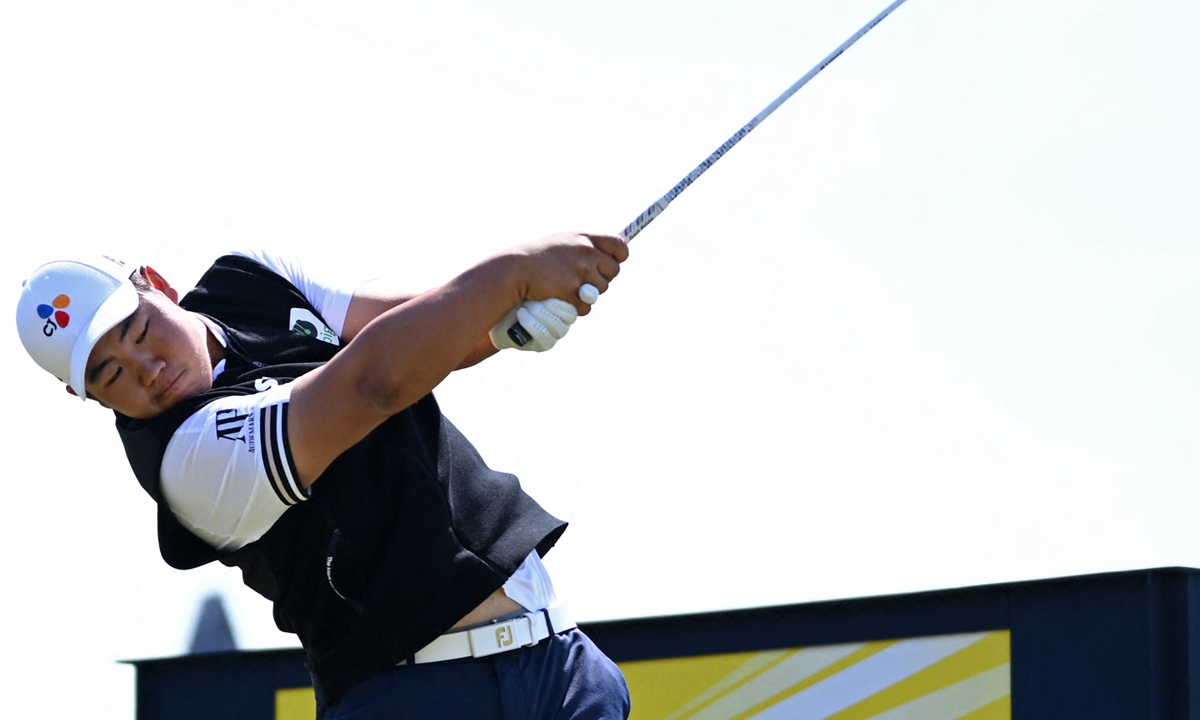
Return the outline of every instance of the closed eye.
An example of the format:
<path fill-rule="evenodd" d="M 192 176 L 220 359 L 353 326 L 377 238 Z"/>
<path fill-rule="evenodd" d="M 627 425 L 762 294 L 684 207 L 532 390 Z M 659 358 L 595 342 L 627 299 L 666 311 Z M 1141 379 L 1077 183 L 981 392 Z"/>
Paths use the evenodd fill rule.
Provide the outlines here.
<path fill-rule="evenodd" d="M 150 321 L 149 317 L 147 317 L 144 327 L 142 331 L 139 336 L 134 340 L 135 344 L 139 344 L 143 341 L 147 334 Z"/>
<path fill-rule="evenodd" d="M 123 369 L 122 367 L 118 366 L 112 377 L 105 385 L 106 388 L 111 386 L 121 376 Z"/>

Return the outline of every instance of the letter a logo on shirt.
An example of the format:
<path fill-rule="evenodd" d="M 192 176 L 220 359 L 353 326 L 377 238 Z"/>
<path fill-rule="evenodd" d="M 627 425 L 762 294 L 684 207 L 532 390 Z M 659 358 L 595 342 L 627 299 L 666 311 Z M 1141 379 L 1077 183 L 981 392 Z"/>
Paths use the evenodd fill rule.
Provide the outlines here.
<path fill-rule="evenodd" d="M 237 409 L 222 409 L 216 411 L 216 432 L 218 439 L 246 442 L 244 432 L 246 420 L 251 415 L 247 414 L 238 414 Z"/>

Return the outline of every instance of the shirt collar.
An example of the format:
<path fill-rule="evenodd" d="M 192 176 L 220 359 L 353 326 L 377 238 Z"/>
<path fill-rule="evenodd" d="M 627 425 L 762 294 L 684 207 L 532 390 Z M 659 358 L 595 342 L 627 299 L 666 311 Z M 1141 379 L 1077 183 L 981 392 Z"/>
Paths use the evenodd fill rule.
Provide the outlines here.
<path fill-rule="evenodd" d="M 213 320 L 202 314 L 197 313 L 198 316 L 207 327 L 222 347 L 228 348 L 228 338 L 224 329 Z M 226 361 L 223 357 L 213 368 L 213 377 L 214 381 L 225 370 Z"/>

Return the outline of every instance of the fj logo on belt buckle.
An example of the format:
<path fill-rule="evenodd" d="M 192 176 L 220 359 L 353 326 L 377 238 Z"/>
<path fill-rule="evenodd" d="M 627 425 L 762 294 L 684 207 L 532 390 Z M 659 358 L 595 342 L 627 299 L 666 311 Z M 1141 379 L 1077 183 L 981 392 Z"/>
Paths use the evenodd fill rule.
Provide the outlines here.
<path fill-rule="evenodd" d="M 499 653 L 519 647 L 534 644 L 531 620 L 526 616 L 516 618 L 467 631 L 473 657 L 482 657 Z"/>

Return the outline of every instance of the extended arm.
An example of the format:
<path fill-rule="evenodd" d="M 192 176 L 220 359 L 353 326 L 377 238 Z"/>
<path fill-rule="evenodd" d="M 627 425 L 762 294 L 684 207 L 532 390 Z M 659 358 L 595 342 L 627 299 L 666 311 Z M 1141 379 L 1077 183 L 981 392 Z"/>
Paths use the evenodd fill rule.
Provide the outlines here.
<path fill-rule="evenodd" d="M 417 294 L 397 291 L 386 288 L 379 281 L 370 281 L 356 288 L 347 311 L 344 328 L 341 336 L 344 341 L 348 342 L 354 339 L 366 325 L 384 313 L 415 298 Z M 460 369 L 471 366 L 495 354 L 497 350 L 485 333 L 456 369 Z"/>
<path fill-rule="evenodd" d="M 526 299 L 576 298 L 580 284 L 589 283 L 605 291 L 628 252 L 621 238 L 602 235 L 590 236 L 566 234 L 507 250 L 483 261 L 442 286 L 388 307 L 389 299 L 365 293 L 360 303 L 356 293 L 343 335 L 351 338 L 345 349 L 325 366 L 295 381 L 291 395 L 288 430 L 289 443 L 303 486 L 311 485 L 334 459 L 389 417 L 430 393 L 452 370 L 482 358 L 480 345 L 487 342 L 487 331 L 512 308 Z M 586 315 L 590 308 L 576 299 L 576 310 Z"/>

